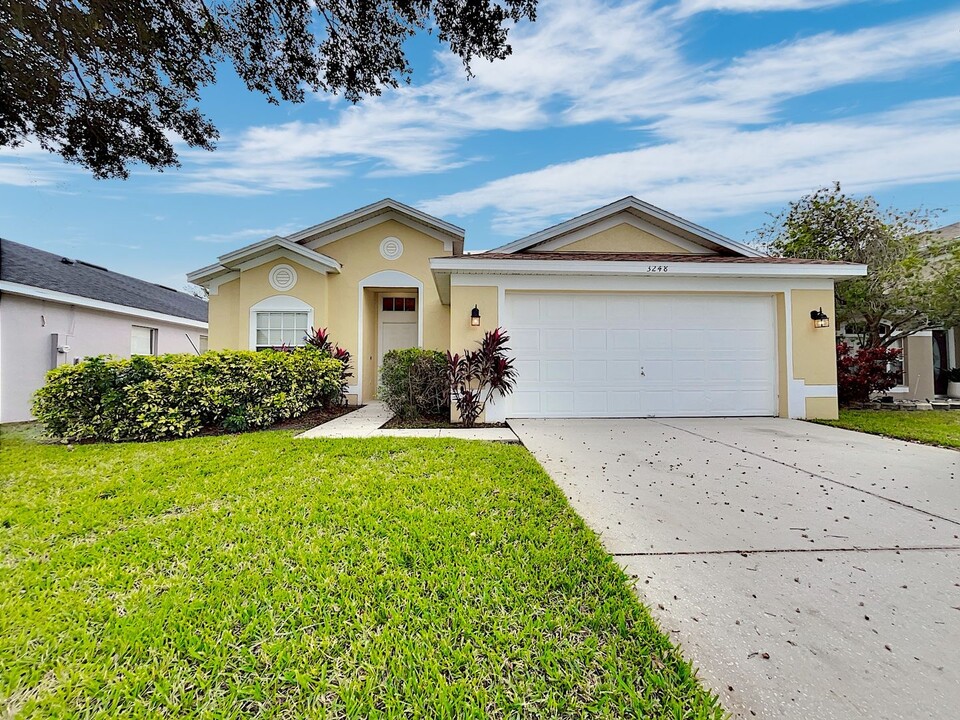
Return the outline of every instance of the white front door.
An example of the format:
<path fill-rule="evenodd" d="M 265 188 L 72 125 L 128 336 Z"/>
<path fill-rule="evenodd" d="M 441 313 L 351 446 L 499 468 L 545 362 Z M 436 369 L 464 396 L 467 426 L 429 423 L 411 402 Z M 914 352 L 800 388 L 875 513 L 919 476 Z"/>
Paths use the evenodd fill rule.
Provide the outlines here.
<path fill-rule="evenodd" d="M 378 296 L 379 310 L 379 325 L 377 370 L 378 376 L 384 354 L 390 350 L 418 347 L 419 343 L 417 295 L 409 293 L 383 293 Z"/>
<path fill-rule="evenodd" d="M 506 417 L 772 416 L 777 414 L 777 350 L 774 302 L 772 296 L 687 294 L 630 294 L 518 293 L 507 293 L 505 326 L 508 330 L 519 376 L 514 394 L 507 398 Z"/>

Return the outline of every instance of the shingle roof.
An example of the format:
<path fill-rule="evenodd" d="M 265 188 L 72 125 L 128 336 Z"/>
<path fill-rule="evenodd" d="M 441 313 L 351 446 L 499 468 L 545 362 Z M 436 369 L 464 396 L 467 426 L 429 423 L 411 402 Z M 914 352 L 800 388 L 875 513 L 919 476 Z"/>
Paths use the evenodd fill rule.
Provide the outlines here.
<path fill-rule="evenodd" d="M 203 322 L 207 321 L 207 303 L 189 294 L 122 274 L 79 260 L 75 260 L 5 239 L 0 238 L 0 280 L 25 285 Z"/>
<path fill-rule="evenodd" d="M 825 265 L 852 265 L 856 263 L 786 257 L 751 257 L 693 254 L 643 253 L 616 253 L 571 251 L 567 252 L 525 252 L 512 253 L 485 252 L 461 256 L 456 260 L 517 260 L 606 261 L 663 262 L 759 264 L 802 264 Z"/>

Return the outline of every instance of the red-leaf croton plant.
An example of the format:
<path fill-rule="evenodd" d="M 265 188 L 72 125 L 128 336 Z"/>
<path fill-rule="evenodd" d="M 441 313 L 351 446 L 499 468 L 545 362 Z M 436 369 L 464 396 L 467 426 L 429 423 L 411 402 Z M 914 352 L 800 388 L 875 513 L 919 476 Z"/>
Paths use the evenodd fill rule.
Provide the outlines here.
<path fill-rule="evenodd" d="M 496 394 L 503 397 L 513 392 L 517 374 L 513 358 L 507 356 L 509 337 L 501 327 L 487 332 L 476 350 L 464 350 L 463 355 L 447 353 L 448 371 L 452 395 L 464 426 L 472 427 L 483 412 L 488 401 Z"/>

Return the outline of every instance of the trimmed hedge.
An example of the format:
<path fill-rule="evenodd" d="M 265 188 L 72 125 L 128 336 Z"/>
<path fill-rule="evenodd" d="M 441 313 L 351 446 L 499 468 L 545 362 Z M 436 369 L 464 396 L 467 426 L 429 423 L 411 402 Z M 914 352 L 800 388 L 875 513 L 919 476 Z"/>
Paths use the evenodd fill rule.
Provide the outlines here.
<path fill-rule="evenodd" d="M 158 356 L 136 356 L 130 359 L 92 358 L 77 364 L 58 367 L 47 374 L 46 384 L 34 394 L 33 413 L 52 436 L 70 440 L 120 441 L 125 440 L 155 440 L 189 437 L 206 428 L 220 428 L 233 432 L 268 426 L 282 420 L 297 417 L 314 408 L 335 405 L 341 400 L 341 387 L 348 366 L 310 347 L 286 352 L 212 351 L 199 355 L 173 354 Z"/>
<path fill-rule="evenodd" d="M 448 378 L 446 354 L 438 351 L 410 348 L 390 351 L 384 354 L 381 369 L 378 396 L 398 417 L 405 418 L 431 416 L 448 413 L 450 398 L 450 384 Z"/>

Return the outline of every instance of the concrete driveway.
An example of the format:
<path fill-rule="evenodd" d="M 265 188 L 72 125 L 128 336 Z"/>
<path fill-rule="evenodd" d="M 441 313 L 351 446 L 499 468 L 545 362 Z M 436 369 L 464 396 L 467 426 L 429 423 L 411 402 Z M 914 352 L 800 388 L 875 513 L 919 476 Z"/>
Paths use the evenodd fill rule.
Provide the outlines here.
<path fill-rule="evenodd" d="M 738 717 L 825 719 L 880 718 L 957 718 L 960 711 L 960 453 L 795 421 L 767 419 L 522 420 L 509 423 L 624 568 L 636 578 L 638 593 L 699 669 L 700 677 L 720 694 L 726 707 Z"/>

